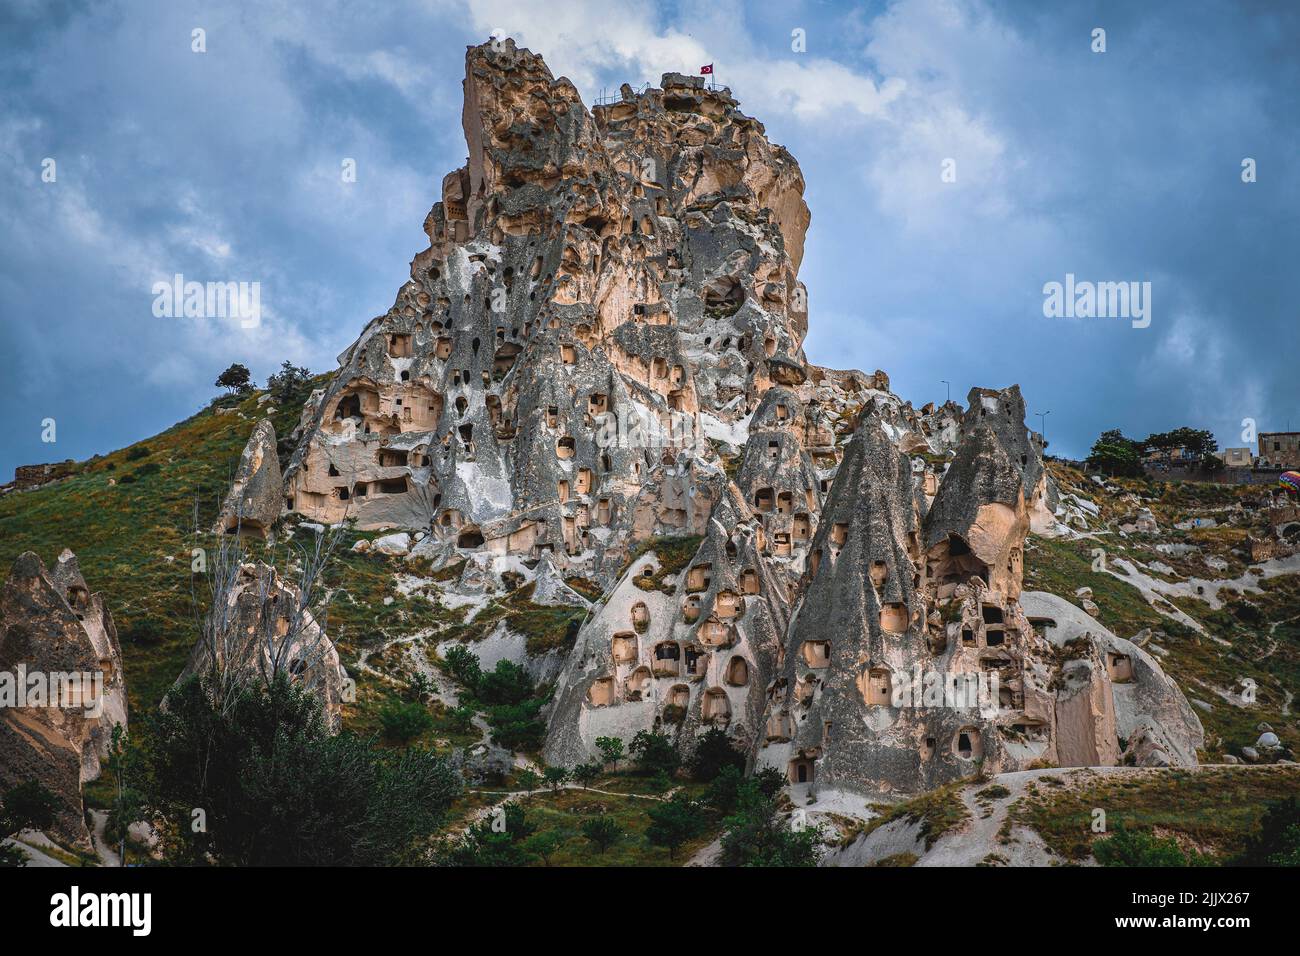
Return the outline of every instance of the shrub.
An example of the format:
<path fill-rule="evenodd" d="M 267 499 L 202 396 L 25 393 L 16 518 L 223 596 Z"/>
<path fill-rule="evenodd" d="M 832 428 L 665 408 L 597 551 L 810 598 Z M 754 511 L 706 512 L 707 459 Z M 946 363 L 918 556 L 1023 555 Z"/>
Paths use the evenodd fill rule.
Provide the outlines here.
<path fill-rule="evenodd" d="M 164 638 L 164 629 L 154 619 L 148 618 L 132 620 L 121 632 L 121 640 L 125 643 L 146 646 L 157 645 Z"/>
<path fill-rule="evenodd" d="M 1244 865 L 1293 867 L 1300 866 L 1300 802 L 1294 795 L 1286 800 L 1269 804 L 1261 819 L 1259 829 L 1248 841 L 1241 860 Z"/>
<path fill-rule="evenodd" d="M 1157 838 L 1145 831 L 1131 831 L 1119 825 L 1111 836 L 1096 842 L 1093 846 L 1093 855 L 1101 865 L 1111 867 L 1129 866 L 1140 867 L 1185 867 L 1202 863 L 1204 859 L 1194 852 L 1190 854 L 1185 853 L 1173 838 Z"/>

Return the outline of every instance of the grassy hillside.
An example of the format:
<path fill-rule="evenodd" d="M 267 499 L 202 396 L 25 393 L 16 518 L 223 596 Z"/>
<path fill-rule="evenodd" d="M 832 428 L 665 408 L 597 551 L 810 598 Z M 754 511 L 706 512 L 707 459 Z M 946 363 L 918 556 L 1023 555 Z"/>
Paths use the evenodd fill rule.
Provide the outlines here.
<path fill-rule="evenodd" d="M 221 401 L 157 436 L 80 465 L 73 476 L 49 486 L 0 498 L 0 564 L 5 574 L 17 555 L 33 550 L 50 566 L 65 547 L 75 551 L 90 589 L 103 593 L 122 640 L 125 676 L 132 709 L 157 703 L 182 666 L 195 637 L 195 605 L 192 599 L 191 548 L 203 546 L 192 531 L 210 526 L 258 415 L 255 395 L 242 401 Z M 202 591 L 200 578 L 193 585 Z"/>
<path fill-rule="evenodd" d="M 1101 623 L 1121 637 L 1130 639 L 1149 628 L 1152 644 L 1168 652 L 1160 663 L 1190 698 L 1208 703 L 1212 710 L 1196 710 L 1206 732 L 1206 756 L 1237 755 L 1259 737 L 1258 724 L 1268 722 L 1287 744 L 1300 739 L 1300 722 L 1288 694 L 1300 693 L 1300 575 L 1292 574 L 1261 581 L 1260 593 L 1222 591 L 1223 606 L 1214 610 L 1207 601 L 1194 596 L 1159 599 L 1159 612 L 1136 587 L 1110 574 L 1093 571 L 1093 550 L 1101 547 L 1111 568 L 1119 558 L 1144 567 L 1155 564 L 1166 570 L 1147 568 L 1152 577 L 1172 583 L 1194 578 L 1224 580 L 1239 577 L 1252 566 L 1242 547 L 1247 536 L 1272 537 L 1264 513 L 1254 506 L 1264 494 L 1259 487 L 1120 479 L 1103 488 L 1076 470 L 1050 465 L 1062 493 L 1072 492 L 1094 503 L 1101 514 L 1089 522 L 1089 536 L 1079 539 L 1030 537 L 1025 550 L 1025 589 L 1051 591 L 1077 603 L 1074 593 L 1079 587 L 1091 587 Z M 1132 520 L 1141 506 L 1151 509 L 1161 530 L 1155 534 L 1118 534 L 1119 525 Z M 1255 707 L 1239 707 L 1222 698 L 1221 692 L 1241 689 L 1240 678 L 1253 678 L 1259 687 Z M 1178 531 L 1173 525 L 1192 517 L 1215 517 L 1218 527 Z M 1203 626 L 1204 634 L 1166 616 L 1176 608 Z M 1157 545 L 1173 545 L 1196 549 L 1185 556 L 1157 550 Z M 1206 560 L 1221 562 L 1221 568 L 1212 568 Z"/>

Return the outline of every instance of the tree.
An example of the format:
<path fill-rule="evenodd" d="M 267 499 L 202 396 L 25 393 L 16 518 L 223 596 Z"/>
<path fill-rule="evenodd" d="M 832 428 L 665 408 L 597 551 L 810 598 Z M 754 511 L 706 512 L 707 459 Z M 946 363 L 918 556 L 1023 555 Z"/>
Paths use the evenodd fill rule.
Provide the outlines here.
<path fill-rule="evenodd" d="M 581 828 L 584 837 L 597 847 L 598 853 L 602 855 L 622 838 L 623 833 L 613 818 L 605 814 L 601 814 L 585 821 Z"/>
<path fill-rule="evenodd" d="M 311 387 L 311 373 L 304 367 L 296 367 L 286 360 L 282 363 L 280 372 L 272 374 L 267 381 L 267 387 L 275 403 L 280 406 L 300 407 L 310 395 Z"/>
<path fill-rule="evenodd" d="M 513 706 L 521 704 L 533 697 L 535 685 L 525 668 L 509 660 L 501 659 L 492 671 L 483 673 L 479 677 L 475 693 L 480 702 L 487 705 L 502 705 Z"/>
<path fill-rule="evenodd" d="M 1179 427 L 1168 432 L 1151 434 L 1142 445 L 1147 449 L 1169 452 L 1181 447 L 1194 458 L 1203 458 L 1213 454 L 1218 448 L 1217 442 L 1211 431 L 1184 427 Z"/>
<path fill-rule="evenodd" d="M 7 839 L 26 829 L 43 830 L 52 825 L 60 805 L 56 796 L 37 781 L 28 781 L 7 790 L 0 801 L 0 868 L 26 867 L 29 858 L 20 848 L 2 845 Z"/>
<path fill-rule="evenodd" d="M 675 859 L 675 853 L 682 845 L 703 833 L 706 826 L 704 809 L 680 790 L 669 799 L 658 803 L 647 811 L 651 822 L 645 832 L 646 839 L 651 845 L 668 848 L 670 860 Z"/>
<path fill-rule="evenodd" d="M 218 376 L 214 384 L 219 387 L 226 388 L 230 394 L 249 392 L 252 387 L 251 374 L 247 368 L 241 364 L 236 363 L 230 366 Z"/>
<path fill-rule="evenodd" d="M 570 772 L 570 777 L 574 780 L 579 783 L 586 789 L 599 777 L 602 771 L 602 767 L 599 763 L 591 762 L 576 765 Z"/>
<path fill-rule="evenodd" d="M 119 865 L 126 867 L 128 833 L 130 825 L 141 817 L 142 806 L 138 792 L 127 785 L 127 776 L 133 773 L 138 763 L 139 752 L 129 745 L 126 731 L 122 724 L 114 724 L 104 763 L 107 778 L 114 786 L 114 794 L 105 829 L 106 836 L 119 842 Z"/>
<path fill-rule="evenodd" d="M 425 673 L 417 671 L 410 678 L 406 689 L 408 697 L 412 700 L 418 702 L 423 702 L 429 699 L 433 694 L 435 689 L 432 681 Z"/>
<path fill-rule="evenodd" d="M 449 648 L 444 659 L 447 668 L 452 678 L 463 688 L 473 694 L 477 692 L 478 684 L 482 676 L 478 657 L 464 645 L 456 644 Z"/>
<path fill-rule="evenodd" d="M 717 728 L 710 728 L 707 732 L 698 738 L 692 758 L 692 774 L 695 779 L 702 782 L 709 782 L 715 779 L 721 771 L 729 767 L 744 770 L 745 756 L 737 750 L 725 731 Z"/>
<path fill-rule="evenodd" d="M 473 726 L 473 720 L 477 713 L 473 706 L 468 704 L 460 704 L 448 711 L 448 717 L 452 724 L 453 729 L 462 733 L 468 733 Z"/>
<path fill-rule="evenodd" d="M 536 790 L 542 781 L 542 777 L 530 768 L 523 768 L 517 775 L 517 784 L 525 790 L 527 797 L 531 797 L 532 792 Z"/>
<path fill-rule="evenodd" d="M 735 808 L 739 800 L 740 791 L 745 781 L 741 770 L 732 765 L 723 769 L 713 780 L 703 799 L 705 803 L 718 813 L 725 815 L 731 813 Z"/>
<path fill-rule="evenodd" d="M 145 806 L 165 824 L 159 828 L 173 841 L 168 850 L 175 859 L 198 863 L 211 859 L 220 865 L 392 865 L 418 858 L 421 844 L 437 830 L 462 786 L 460 775 L 447 759 L 427 750 L 412 747 L 399 752 L 378 750 L 373 742 L 349 733 L 330 736 L 316 697 L 279 674 L 267 684 L 249 684 L 223 690 L 213 678 L 192 677 L 168 693 L 165 710 L 148 717 L 141 789 Z"/>
<path fill-rule="evenodd" d="M 595 743 L 602 756 L 605 765 L 613 765 L 616 770 L 618 761 L 622 759 L 624 752 L 624 743 L 621 738 L 611 737 L 598 737 Z"/>
<path fill-rule="evenodd" d="M 420 735 L 433 726 L 434 720 L 425 707 L 420 703 L 391 700 L 384 704 L 379 713 L 379 719 L 386 738 L 399 743 L 407 743 Z"/>
<path fill-rule="evenodd" d="M 628 749 L 640 771 L 646 774 L 671 776 L 680 765 L 680 758 L 670 738 L 661 732 L 642 730 L 635 735 Z"/>
<path fill-rule="evenodd" d="M 722 863 L 731 866 L 791 867 L 810 867 L 816 865 L 822 834 L 821 827 L 794 828 L 781 819 L 777 799 L 764 793 L 757 780 L 749 780 L 740 787 L 735 811 L 724 820 L 725 831 L 721 839 Z"/>
<path fill-rule="evenodd" d="M 551 857 L 559 847 L 562 841 L 561 836 L 555 831 L 544 831 L 535 834 L 527 839 L 523 845 L 524 851 L 541 859 L 544 866 L 549 866 Z"/>
<path fill-rule="evenodd" d="M 1094 444 L 1086 462 L 1111 476 L 1135 477 L 1142 474 L 1141 458 L 1142 450 L 1141 444 L 1125 437 L 1117 428 L 1103 433 Z"/>
<path fill-rule="evenodd" d="M 544 698 L 525 701 L 517 705 L 506 705 L 490 708 L 486 711 L 493 741 L 500 746 L 511 750 L 534 751 L 539 750 L 545 738 L 546 724 L 538 717 L 545 702 Z"/>
<path fill-rule="evenodd" d="M 565 768 L 556 766 L 548 766 L 543 771 L 542 779 L 549 786 L 553 793 L 556 793 L 562 785 L 568 781 L 569 773 Z"/>

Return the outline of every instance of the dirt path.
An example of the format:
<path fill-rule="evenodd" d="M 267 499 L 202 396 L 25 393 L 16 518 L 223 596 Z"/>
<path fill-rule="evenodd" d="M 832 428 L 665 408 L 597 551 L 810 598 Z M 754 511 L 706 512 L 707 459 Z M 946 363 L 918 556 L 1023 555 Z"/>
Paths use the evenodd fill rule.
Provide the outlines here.
<path fill-rule="evenodd" d="M 103 867 L 118 867 L 122 865 L 120 856 L 116 848 L 106 837 L 106 828 L 109 815 L 107 811 L 99 810 L 91 810 L 90 814 L 93 823 L 92 840 L 96 853 Z"/>

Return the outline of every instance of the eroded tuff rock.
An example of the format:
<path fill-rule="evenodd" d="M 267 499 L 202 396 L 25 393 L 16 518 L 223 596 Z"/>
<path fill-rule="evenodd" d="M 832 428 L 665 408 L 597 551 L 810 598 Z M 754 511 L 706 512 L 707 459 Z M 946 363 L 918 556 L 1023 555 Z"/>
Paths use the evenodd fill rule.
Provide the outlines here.
<path fill-rule="evenodd" d="M 81 785 L 98 777 L 115 725 L 127 726 L 127 701 L 122 677 L 121 654 L 116 629 L 100 593 L 90 593 L 72 551 L 64 550 L 53 568 L 48 570 L 34 552 L 19 555 L 0 594 L 0 697 L 0 791 L 34 779 L 57 796 L 62 807 L 49 835 L 89 850 L 90 841 L 83 817 Z M 43 689 L 39 703 L 30 682 L 23 700 L 7 696 L 16 692 L 20 674 L 29 682 L 35 677 Z M 27 701 L 35 706 L 16 706 Z"/>
<path fill-rule="evenodd" d="M 214 533 L 230 533 L 236 531 L 264 537 L 281 510 L 282 477 L 278 459 L 276 434 L 270 419 L 263 419 L 254 428 L 242 453 L 237 470 L 214 527 Z"/>
<path fill-rule="evenodd" d="M 341 730 L 342 706 L 348 679 L 336 647 L 304 603 L 300 588 L 282 579 L 274 568 L 260 562 L 241 565 L 231 585 L 220 594 L 205 626 L 205 633 L 195 644 L 176 685 L 195 675 L 210 675 L 215 669 L 240 684 L 267 683 L 279 672 L 314 694 L 322 706 L 330 732 Z"/>
<path fill-rule="evenodd" d="M 1090 656 L 1100 659 L 1099 679 L 1108 684 L 1113 705 L 1116 737 L 1125 744 L 1120 758 L 1139 766 L 1196 765 L 1198 750 L 1204 746 L 1204 731 L 1195 711 L 1172 678 L 1165 674 L 1156 658 L 1137 645 L 1112 633 L 1080 608 L 1065 599 L 1046 592 L 1025 592 L 1021 597 L 1022 606 L 1037 631 L 1058 649 L 1085 642 L 1093 648 Z"/>
<path fill-rule="evenodd" d="M 797 275 L 809 218 L 799 166 L 729 94 L 678 74 L 588 112 L 569 80 L 554 78 L 539 57 L 508 42 L 469 48 L 464 85 L 465 166 L 447 175 L 424 227 L 429 239 L 395 301 L 342 356 L 336 376 L 305 407 L 285 482 L 285 506 L 318 522 L 354 518 L 362 528 L 424 533 L 410 553 L 441 568 L 468 557 L 464 574 L 497 577 L 511 564 L 545 562 L 547 580 L 585 576 L 603 587 L 557 680 L 545 756 L 565 766 L 594 756 L 596 739 L 655 727 L 671 732 L 685 753 L 704 727 L 724 727 L 754 763 L 778 766 L 797 782 L 870 793 L 914 792 L 988 767 L 1010 769 L 1059 758 L 1114 762 L 1125 722 L 1097 647 L 1067 664 L 1031 625 L 1019 603 L 1024 539 L 1031 527 L 1055 528 L 1056 498 L 1017 388 L 972 390 L 965 409 L 953 402 L 916 409 L 892 393 L 885 372 L 830 371 L 807 362 L 808 297 Z M 997 685 L 990 698 L 970 706 L 901 706 L 893 699 L 904 679 L 933 672 Z"/>

